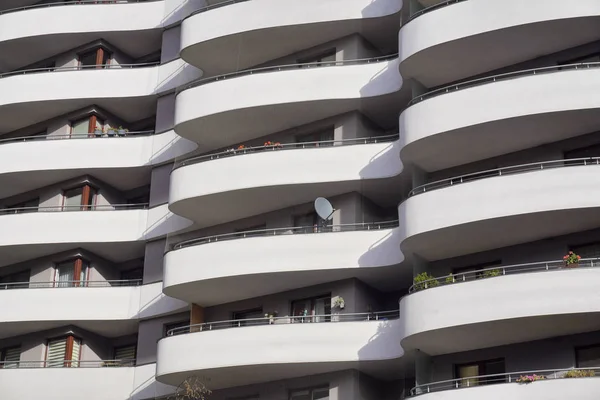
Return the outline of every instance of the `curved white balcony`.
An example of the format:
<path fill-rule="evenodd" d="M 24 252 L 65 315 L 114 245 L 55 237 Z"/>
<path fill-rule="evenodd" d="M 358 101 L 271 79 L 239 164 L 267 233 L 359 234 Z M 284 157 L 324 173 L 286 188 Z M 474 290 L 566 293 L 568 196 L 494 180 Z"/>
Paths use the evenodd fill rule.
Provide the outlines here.
<path fill-rule="evenodd" d="M 151 131 L 145 132 L 128 132 L 123 136 L 117 135 L 113 137 L 90 137 L 86 135 L 51 135 L 20 137 L 8 139 L 0 139 L 0 198 L 4 198 L 86 174 L 90 174 L 117 187 L 136 187 L 146 183 L 152 167 L 176 158 L 192 151 L 196 148 L 196 144 L 180 137 L 171 130 L 160 134 L 155 134 Z M 126 176 L 121 172 L 127 168 Z"/>
<path fill-rule="evenodd" d="M 495 375 L 491 375 L 429 383 L 411 389 L 411 396 L 419 395 L 420 400 L 477 400 L 481 399 L 500 400 L 506 399 L 525 400 L 561 400 L 567 398 L 574 398 L 588 400 L 594 400 L 600 387 L 600 379 L 591 377 L 574 379 L 565 377 L 570 369 L 557 370 L 526 371 Z M 544 379 L 529 383 L 520 383 L 519 379 L 523 376 L 532 376 L 535 375 Z M 598 375 L 599 369 L 577 369 L 590 374 Z M 473 382 L 484 380 L 491 383 L 472 386 Z"/>
<path fill-rule="evenodd" d="M 155 111 L 156 95 L 172 90 L 201 76 L 201 72 L 179 59 L 168 63 L 159 65 L 155 63 L 110 65 L 99 66 L 50 68 L 16 71 L 0 75 L 0 132 L 10 132 L 72 111 L 90 104 L 95 104 L 126 120 L 140 120 L 152 116 Z"/>
<path fill-rule="evenodd" d="M 600 63 L 586 63 L 521 71 L 478 79 L 439 89 L 413 99 L 410 105 L 400 116 L 400 127 L 402 144 L 401 157 L 405 163 L 413 163 L 428 171 L 438 170 L 537 146 L 600 130 L 600 100 L 596 94 L 600 89 Z M 443 148 L 442 152 L 436 150 Z"/>
<path fill-rule="evenodd" d="M 190 326 L 187 330 L 193 332 L 164 338 L 158 342 L 157 369 L 157 381 L 176 385 L 188 376 L 199 375 L 210 381 L 211 389 L 231 387 L 353 368 L 358 368 L 376 377 L 388 373 L 395 368 L 399 368 L 399 359 L 404 355 L 399 343 L 399 324 L 397 311 L 381 314 L 378 320 L 376 314 L 353 314 L 310 317 L 311 322 L 320 322 L 319 318 L 332 322 L 312 323 L 301 323 L 297 318 L 289 317 L 275 318 L 270 325 L 268 319 L 261 322 L 268 325 L 236 327 L 235 321 L 214 322 L 212 331 L 207 328 L 211 323 Z"/>
<path fill-rule="evenodd" d="M 404 260 L 399 248 L 397 222 L 333 226 L 334 233 L 315 233 L 314 227 L 275 229 L 260 231 L 240 232 L 191 240 L 177 244 L 165 256 L 164 267 L 163 292 L 169 296 L 205 306 L 235 301 L 351 277 L 356 277 L 374 286 L 395 282 L 400 273 L 396 265 Z M 210 261 L 198 264 L 198 259 Z M 235 291 L 225 289 L 236 286 Z"/>
<path fill-rule="evenodd" d="M 162 286 L 160 282 L 141 286 L 141 281 L 103 281 L 55 282 L 27 282 L 0 285 L 0 300 L 7 304 L 18 304 L 18 307 L 4 307 L 0 312 L 0 321 L 1 338 L 23 335 L 32 332 L 73 324 L 102 336 L 113 337 L 135 331 L 139 320 L 143 318 L 150 318 L 188 309 L 188 304 L 165 296 L 161 293 Z"/>
<path fill-rule="evenodd" d="M 2 60 L 0 71 L 13 70 L 45 59 L 99 39 L 105 39 L 124 52 L 135 58 L 141 57 L 160 48 L 162 29 L 166 22 L 166 0 L 130 0 L 111 2 L 101 2 L 93 0 L 84 0 L 75 2 L 58 2 L 47 4 L 35 4 L 8 10 L 0 10 L 0 53 L 12 55 Z M 20 50 L 25 47 L 29 50 L 25 52 Z"/>
<path fill-rule="evenodd" d="M 567 268 L 563 260 L 495 267 L 471 273 L 436 278 L 413 285 L 409 294 L 402 299 L 400 305 L 403 326 L 402 345 L 404 349 L 419 349 L 431 355 L 445 354 L 560 336 L 595 330 L 600 328 L 596 317 L 600 311 L 597 305 L 598 295 L 594 289 L 600 281 L 600 259 L 580 260 L 576 267 Z M 551 295 L 560 289 L 561 296 Z"/>
<path fill-rule="evenodd" d="M 181 136 L 198 143 L 203 151 L 208 151 L 274 133 L 353 110 L 360 110 L 384 127 L 393 127 L 397 118 L 393 114 L 393 97 L 398 96 L 402 85 L 402 79 L 399 75 L 395 55 L 377 58 L 326 63 L 297 64 L 253 69 L 200 80 L 186 87 L 176 97 L 175 131 Z"/>
<path fill-rule="evenodd" d="M 560 0 L 532 0 L 524 2 L 517 0 L 470 0 L 455 2 L 446 7 L 440 7 L 418 16 L 402 27 L 399 38 L 400 70 L 405 79 L 413 78 L 427 87 L 433 87 L 484 73 L 493 70 L 527 61 L 538 57 L 592 42 L 600 39 L 600 32 L 597 28 L 600 21 L 600 4 L 594 0 L 580 0 L 575 8 Z"/>
<path fill-rule="evenodd" d="M 262 146 L 218 153 L 194 158 L 181 162 L 171 174 L 169 209 L 176 214 L 206 226 L 210 226 L 311 201 L 320 196 L 333 196 L 380 185 L 385 186 L 388 181 L 372 182 L 366 181 L 394 177 L 401 173 L 402 167 L 399 156 L 399 146 L 396 135 L 308 143 L 294 143 L 271 146 Z M 232 208 L 231 204 L 243 198 L 245 207 Z M 232 176 L 245 176 L 245 179 L 231 179 Z M 247 176 L 247 171 L 253 171 L 252 176 Z"/>
<path fill-rule="evenodd" d="M 164 205 L 148 210 L 145 204 L 127 205 L 95 205 L 93 210 L 79 211 L 80 207 L 70 208 L 59 206 L 47 206 L 35 208 L 9 209 L 1 210 L 0 218 L 3 228 L 0 232 L 0 266 L 10 265 L 22 261 L 79 247 L 83 247 L 101 256 L 114 261 L 123 261 L 135 258 L 139 252 L 143 252 L 145 241 L 157 237 L 181 230 L 191 225 L 191 221 L 171 214 Z"/>
<path fill-rule="evenodd" d="M 399 206 L 399 219 L 405 222 L 401 225 L 402 251 L 417 254 L 428 260 L 438 260 L 542 239 L 597 228 L 600 224 L 600 214 L 597 199 L 600 194 L 600 159 L 591 158 L 553 161 L 509 167 L 467 175 L 430 183 L 414 189 L 410 197 Z"/>
<path fill-rule="evenodd" d="M 133 385 L 136 368 L 132 367 L 123 367 L 97 368 L 101 362 L 88 363 L 80 361 L 80 368 L 44 368 L 28 367 L 26 363 L 17 368 L 0 368 L 0 384 L 2 388 L 2 398 L 8 400 L 16 400 L 26 398 L 39 397 L 51 399 L 80 400 L 84 392 L 85 398 L 91 400 L 122 399 L 129 399 L 133 389 Z M 69 382 L 68 387 L 56 383 L 58 382 Z"/>
<path fill-rule="evenodd" d="M 358 32 L 369 41 L 381 49 L 391 49 L 395 47 L 395 38 L 400 26 L 400 18 L 399 13 L 402 7 L 402 0 L 331 0 L 326 4 L 317 0 L 296 1 L 262 0 L 243 1 L 233 0 L 200 9 L 182 22 L 181 33 L 181 55 L 187 62 L 201 68 L 207 76 L 245 69 L 308 48 Z"/>

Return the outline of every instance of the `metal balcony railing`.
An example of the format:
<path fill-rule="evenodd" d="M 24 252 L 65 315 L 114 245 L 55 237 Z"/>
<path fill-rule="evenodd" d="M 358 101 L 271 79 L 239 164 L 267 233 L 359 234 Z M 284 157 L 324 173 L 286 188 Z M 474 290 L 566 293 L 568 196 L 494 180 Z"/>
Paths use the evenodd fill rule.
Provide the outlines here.
<path fill-rule="evenodd" d="M 475 387 L 492 384 L 513 383 L 527 383 L 521 380 L 524 378 L 529 377 L 536 380 L 530 384 L 540 384 L 535 381 L 576 378 L 580 378 L 600 376 L 600 368 L 568 368 L 566 369 L 526 371 L 476 376 L 442 381 L 419 385 L 411 389 L 410 394 L 412 396 L 447 390 Z M 535 376 L 540 377 L 536 379 Z"/>
<path fill-rule="evenodd" d="M 74 66 L 54 67 L 49 67 L 28 69 L 12 71 L 0 74 L 0 79 L 13 76 L 35 74 L 39 73 L 58 72 L 83 71 L 88 70 L 98 71 L 99 70 L 112 70 L 129 69 L 150 67 L 160 65 L 160 62 L 151 62 L 147 63 L 127 64 L 109 64 L 87 65 Z"/>
<path fill-rule="evenodd" d="M 505 167 L 462 175 L 432 182 L 416 187 L 409 192 L 409 197 L 430 191 L 445 188 L 456 185 L 493 177 L 551 169 L 556 168 L 580 166 L 595 166 L 600 165 L 600 157 L 589 157 L 585 158 L 564 159 L 525 164 Z"/>
<path fill-rule="evenodd" d="M 498 266 L 470 271 L 465 273 L 451 274 L 434 278 L 413 284 L 409 289 L 409 293 L 413 293 L 419 291 L 446 285 L 450 285 L 458 283 L 474 281 L 481 279 L 508 275 L 559 270 L 566 269 L 565 260 L 555 260 L 549 261 L 502 266 Z M 589 268 L 600 267 L 600 258 L 580 259 L 576 268 Z"/>
<path fill-rule="evenodd" d="M 585 63 L 580 63 L 563 65 L 559 65 L 516 71 L 502 74 L 494 75 L 462 82 L 436 89 L 419 96 L 413 98 L 408 104 L 406 108 L 425 100 L 445 94 L 465 89 L 490 83 L 496 82 L 528 76 L 533 76 L 542 74 L 573 70 L 600 68 L 600 62 L 589 62 Z"/>
<path fill-rule="evenodd" d="M 109 211 L 132 210 L 148 209 L 149 203 L 140 203 L 138 204 L 126 204 L 104 205 L 78 205 L 70 206 L 66 205 L 58 206 L 22 207 L 0 209 L 0 215 L 22 214 L 40 212 L 58 212 L 81 211 Z"/>
<path fill-rule="evenodd" d="M 303 323 L 327 323 L 346 322 L 369 321 L 383 321 L 397 319 L 399 318 L 399 310 L 385 311 L 366 313 L 333 314 L 319 315 L 293 316 L 278 317 L 276 316 L 269 316 L 262 318 L 257 318 L 233 320 L 219 321 L 197 324 L 174 328 L 166 332 L 166 337 L 190 333 L 201 332 L 224 329 L 246 327 Z"/>
<path fill-rule="evenodd" d="M 407 23 L 415 19 L 420 16 L 444 7 L 463 2 L 468 0 L 446 0 L 434 5 L 425 8 L 418 11 L 411 15 L 407 22 L 405 23 Z"/>
<path fill-rule="evenodd" d="M 109 138 L 137 137 L 144 136 L 149 136 L 154 134 L 153 129 L 148 131 L 142 131 L 126 132 L 123 134 L 118 133 L 114 134 L 103 133 L 99 135 L 94 133 L 86 134 L 55 135 L 37 135 L 17 137 L 2 139 L 0 139 L 0 145 L 4 144 L 34 141 L 45 141 L 73 139 L 86 139 Z"/>
<path fill-rule="evenodd" d="M 251 0 L 225 0 L 227 1 L 223 1 L 212 4 L 207 5 L 195 11 L 185 18 L 184 19 L 184 20 L 198 14 L 218 8 L 224 7 L 230 5 L 243 2 L 249 1 Z"/>
<path fill-rule="evenodd" d="M 303 234 L 342 232 L 354 231 L 375 230 L 390 229 L 398 227 L 399 220 L 391 221 L 363 223 L 347 224 L 320 226 L 293 227 L 255 230 L 235 232 L 198 238 L 187 240 L 177 243 L 172 246 L 171 250 L 176 250 L 188 247 L 216 242 L 256 237 L 265 237 L 282 235 Z"/>
<path fill-rule="evenodd" d="M 87 280 L 83 281 L 63 281 L 41 282 L 35 282 L 31 281 L 27 282 L 16 282 L 0 283 L 0 290 L 23 289 L 59 288 L 95 288 L 118 287 L 129 287 L 140 286 L 142 283 L 142 279 L 134 279 L 130 280 L 117 280 L 95 281 L 91 281 Z"/>
<path fill-rule="evenodd" d="M 77 360 L 26 361 L 4 361 L 0 362 L 0 372 L 4 369 L 27 368 L 97 368 L 120 367 L 132 367 L 136 365 L 136 359 L 120 359 L 118 360 L 99 360 L 95 361 Z"/>
<path fill-rule="evenodd" d="M 40 4 L 36 4 L 13 8 L 5 10 L 0 10 L 0 15 L 21 11 L 33 9 L 61 6 L 86 5 L 111 4 L 116 4 L 139 3 L 145 2 L 162 1 L 160 0 L 79 0 L 77 1 L 60 1 L 49 3 Z"/>
<path fill-rule="evenodd" d="M 175 165 L 174 169 L 189 165 L 230 157 L 242 155 L 260 153 L 270 151 L 308 149 L 327 148 L 339 146 L 382 143 L 396 141 L 399 137 L 398 133 L 389 135 L 361 138 L 307 142 L 289 143 L 275 143 L 271 145 L 232 148 L 227 150 L 209 154 L 197 156 L 187 159 L 181 161 Z"/>
<path fill-rule="evenodd" d="M 320 62 L 302 63 L 290 64 L 275 66 L 270 66 L 243 70 L 200 79 L 193 82 L 178 89 L 177 93 L 189 89 L 209 83 L 217 81 L 262 73 L 299 69 L 304 68 L 327 67 L 351 65 L 356 65 L 369 64 L 389 61 L 397 58 L 398 54 L 394 54 L 370 58 L 350 60 L 328 61 Z"/>

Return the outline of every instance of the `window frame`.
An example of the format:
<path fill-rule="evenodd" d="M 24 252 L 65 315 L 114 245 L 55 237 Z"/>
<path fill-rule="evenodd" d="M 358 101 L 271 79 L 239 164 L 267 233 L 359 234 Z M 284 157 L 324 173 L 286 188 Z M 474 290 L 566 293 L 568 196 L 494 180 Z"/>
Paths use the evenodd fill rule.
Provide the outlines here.
<path fill-rule="evenodd" d="M 106 120 L 101 118 L 96 113 L 92 113 L 85 117 L 69 120 L 69 128 L 70 126 L 69 135 L 71 137 L 73 137 L 73 131 L 74 125 L 80 122 L 88 120 L 88 131 L 87 133 L 88 137 L 95 137 L 95 131 L 98 124 L 100 125 L 100 130 L 103 132 L 106 124 Z"/>
<path fill-rule="evenodd" d="M 19 343 L 19 345 L 12 346 L 8 346 L 0 349 L 0 369 L 4 369 L 5 367 L 6 357 L 6 353 L 11 350 L 18 349 L 19 351 L 19 356 L 22 353 L 21 348 L 22 347 Z"/>
<path fill-rule="evenodd" d="M 71 333 L 69 334 L 46 339 L 46 344 L 44 364 L 45 369 L 47 367 L 48 359 L 48 355 L 50 342 L 55 341 L 61 340 L 66 338 L 66 344 L 64 358 L 63 357 L 64 363 L 63 367 L 71 368 L 74 361 L 79 367 L 79 362 L 81 361 L 81 357 L 83 345 L 83 341 L 81 337 L 76 336 Z M 72 357 L 73 349 L 75 340 L 79 341 L 80 350 L 78 359 L 73 361 Z"/>
<path fill-rule="evenodd" d="M 53 269 L 54 269 L 53 280 L 53 287 L 59 287 L 60 281 L 57 281 L 57 274 L 59 270 L 59 265 L 68 263 L 72 261 L 74 270 L 73 275 L 73 282 L 70 282 L 70 285 L 65 287 L 88 287 L 91 265 L 90 261 L 80 256 L 77 256 L 72 258 L 66 259 L 58 262 L 54 262 Z M 81 281 L 81 273 L 83 268 L 84 262 L 86 266 L 84 279 Z"/>
<path fill-rule="evenodd" d="M 97 205 L 97 200 L 100 190 L 95 186 L 91 185 L 88 183 L 84 183 L 84 184 L 71 187 L 62 190 L 62 211 L 70 211 L 65 209 L 66 201 L 67 197 L 66 193 L 72 191 L 76 190 L 81 189 L 81 200 L 78 211 L 87 211 L 94 210 Z M 86 204 L 91 198 L 90 204 Z"/>
<path fill-rule="evenodd" d="M 595 348 L 599 348 L 600 350 L 600 343 L 596 343 L 596 344 L 581 346 L 577 346 L 574 348 L 575 356 L 575 364 L 576 368 L 587 368 L 585 367 L 580 367 L 579 365 L 580 361 L 579 356 L 579 351 L 582 350 L 590 349 Z"/>
<path fill-rule="evenodd" d="M 95 67 L 98 69 L 103 69 L 108 67 L 106 66 L 110 66 L 113 54 L 112 52 L 102 45 L 98 45 L 79 52 L 77 54 L 77 61 L 79 69 L 84 69 L 81 67 L 88 67 L 85 69 L 94 69 L 91 67 Z M 92 54 L 92 53 L 96 53 L 95 65 L 82 66 L 81 58 L 84 56 Z M 106 62 L 104 65 L 103 61 L 106 57 Z"/>
<path fill-rule="evenodd" d="M 454 364 L 454 379 L 469 379 L 467 378 L 461 378 L 459 372 L 461 367 L 477 365 L 479 370 L 479 376 L 483 376 L 488 375 L 486 369 L 486 364 L 497 362 L 502 362 L 504 367 L 504 373 L 506 373 L 506 359 L 501 357 L 497 358 L 468 362 L 464 363 Z M 503 382 L 490 382 L 486 379 L 478 379 L 477 386 L 501 383 Z"/>
<path fill-rule="evenodd" d="M 313 386 L 309 387 L 294 389 L 289 389 L 288 392 L 288 400 L 293 400 L 294 392 L 308 391 L 310 396 L 312 400 L 315 391 L 319 390 L 323 390 L 326 389 L 329 393 L 331 389 L 330 384 L 326 384 L 326 385 Z"/>
<path fill-rule="evenodd" d="M 191 325 L 191 321 L 192 320 L 188 319 L 186 320 L 182 320 L 175 322 L 167 323 L 163 324 L 163 337 L 167 337 L 167 332 L 173 329 L 189 326 Z M 173 334 L 172 336 L 175 336 L 187 333 L 190 333 L 185 331 L 181 331 L 181 332 Z"/>

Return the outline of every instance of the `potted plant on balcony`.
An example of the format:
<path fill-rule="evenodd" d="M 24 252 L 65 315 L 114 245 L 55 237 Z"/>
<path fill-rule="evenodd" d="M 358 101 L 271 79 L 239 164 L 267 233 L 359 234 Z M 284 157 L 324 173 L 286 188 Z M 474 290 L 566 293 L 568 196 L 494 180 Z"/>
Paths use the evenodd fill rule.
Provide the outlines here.
<path fill-rule="evenodd" d="M 107 133 L 109 137 L 113 137 L 117 134 L 117 130 L 113 127 L 110 127 L 107 129 Z"/>
<path fill-rule="evenodd" d="M 523 375 L 518 378 L 517 378 L 516 382 L 519 383 L 528 384 L 537 381 L 541 380 L 545 380 L 545 377 L 541 375 L 531 374 L 533 375 Z"/>
<path fill-rule="evenodd" d="M 563 378 L 577 378 L 590 377 L 594 377 L 595 375 L 595 371 L 591 370 L 580 370 L 574 369 L 566 372 L 563 376 Z"/>
<path fill-rule="evenodd" d="M 281 143 L 280 142 L 276 142 L 268 141 L 264 143 L 264 147 L 267 148 L 277 149 L 282 147 Z"/>
<path fill-rule="evenodd" d="M 129 131 L 129 130 L 124 128 L 121 126 L 119 126 L 118 131 L 118 135 L 121 136 L 125 136 Z"/>
<path fill-rule="evenodd" d="M 342 296 L 337 296 L 332 299 L 332 307 L 335 308 L 340 309 L 344 309 L 345 307 L 345 302 Z"/>
<path fill-rule="evenodd" d="M 579 266 L 579 262 L 581 258 L 582 257 L 578 255 L 573 252 L 574 251 L 569 251 L 569 253 L 564 256 L 563 259 L 565 264 L 564 267 L 567 268 L 576 268 Z"/>
<path fill-rule="evenodd" d="M 435 287 L 439 285 L 439 281 L 432 276 L 426 272 L 424 272 L 414 277 L 413 284 L 416 291 L 425 289 Z"/>

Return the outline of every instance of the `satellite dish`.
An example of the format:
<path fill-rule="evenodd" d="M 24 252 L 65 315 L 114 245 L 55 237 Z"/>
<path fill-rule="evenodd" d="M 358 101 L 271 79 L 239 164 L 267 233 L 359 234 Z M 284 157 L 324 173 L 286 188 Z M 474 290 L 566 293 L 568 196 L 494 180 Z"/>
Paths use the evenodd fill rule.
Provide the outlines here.
<path fill-rule="evenodd" d="M 314 202 L 314 206 L 315 210 L 319 217 L 326 221 L 330 220 L 335 210 L 331 204 L 327 199 L 322 197 L 318 197 Z"/>

